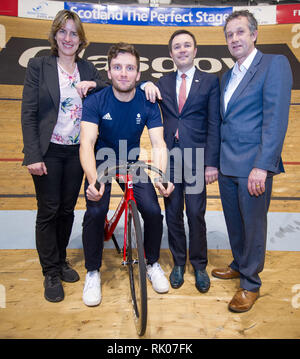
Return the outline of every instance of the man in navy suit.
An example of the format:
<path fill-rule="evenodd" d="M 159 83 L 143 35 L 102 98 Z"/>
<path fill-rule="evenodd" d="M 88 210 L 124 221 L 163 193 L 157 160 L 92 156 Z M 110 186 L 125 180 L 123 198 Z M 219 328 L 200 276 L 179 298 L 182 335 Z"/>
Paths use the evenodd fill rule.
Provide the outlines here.
<path fill-rule="evenodd" d="M 196 288 L 203 293 L 208 291 L 210 286 L 210 280 L 206 271 L 207 261 L 207 247 L 205 215 L 206 205 L 206 184 L 214 182 L 218 176 L 220 132 L 219 94 L 219 82 L 216 75 L 199 71 L 194 65 L 194 59 L 197 52 L 195 36 L 187 30 L 179 30 L 171 35 L 169 42 L 169 52 L 178 70 L 160 78 L 157 84 L 163 116 L 164 126 L 164 138 L 170 153 L 170 181 L 176 185 L 174 191 L 168 198 L 164 198 L 168 231 L 169 246 L 174 260 L 174 266 L 170 276 L 170 283 L 173 288 L 180 288 L 184 281 L 184 275 L 187 258 L 187 248 L 183 212 L 185 203 L 189 229 L 189 259 L 194 269 Z M 148 98 L 155 97 L 157 90 L 153 87 L 152 93 L 147 83 L 145 90 Z M 185 91 L 181 91 L 183 84 Z"/>
<path fill-rule="evenodd" d="M 226 39 L 230 53 L 236 60 L 234 67 L 223 76 L 221 83 L 221 113 L 222 117 L 219 184 L 222 204 L 234 261 L 227 267 L 212 270 L 212 276 L 224 279 L 240 277 L 240 287 L 229 304 L 229 310 L 236 312 L 243 312 L 249 310 L 259 296 L 261 281 L 258 274 L 262 271 L 264 265 L 267 231 L 267 214 L 271 196 L 273 175 L 284 171 L 281 158 L 282 147 L 288 124 L 289 108 L 292 84 L 292 74 L 287 58 L 281 55 L 263 54 L 255 48 L 257 36 L 257 22 L 253 15 L 247 10 L 233 12 L 227 19 L 224 29 Z"/>

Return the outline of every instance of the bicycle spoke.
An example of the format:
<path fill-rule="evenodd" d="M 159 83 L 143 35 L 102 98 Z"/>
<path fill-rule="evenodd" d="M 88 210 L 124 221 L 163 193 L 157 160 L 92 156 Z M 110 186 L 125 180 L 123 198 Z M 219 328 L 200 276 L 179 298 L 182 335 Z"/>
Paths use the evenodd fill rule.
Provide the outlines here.
<path fill-rule="evenodd" d="M 147 317 L 147 300 L 146 277 L 146 267 L 144 257 L 144 252 L 142 240 L 142 235 L 140 223 L 135 203 L 129 200 L 128 232 L 128 239 L 127 258 L 129 274 L 132 302 L 135 319 L 135 323 L 138 335 L 143 335 L 146 329 Z"/>
<path fill-rule="evenodd" d="M 129 274 L 131 296 L 136 328 L 138 335 L 142 336 L 145 332 L 147 323 L 147 299 L 146 266 L 144 254 L 143 238 L 139 216 L 134 198 L 132 186 L 129 186 L 129 182 L 131 183 L 136 174 L 140 174 L 140 170 L 154 172 L 160 176 L 163 184 L 167 184 L 168 180 L 161 170 L 151 165 L 140 161 L 132 163 L 126 162 L 105 169 L 103 173 L 98 173 L 98 177 L 97 182 L 104 183 L 114 178 L 118 181 L 123 181 L 126 185 L 125 192 L 117 209 L 114 216 L 110 220 L 106 222 L 106 235 L 113 240 L 119 254 L 121 251 L 114 237 L 110 232 L 111 228 L 115 229 L 120 217 L 126 206 L 128 215 L 127 220 L 127 243 L 124 241 L 123 254 L 123 265 L 127 265 Z"/>

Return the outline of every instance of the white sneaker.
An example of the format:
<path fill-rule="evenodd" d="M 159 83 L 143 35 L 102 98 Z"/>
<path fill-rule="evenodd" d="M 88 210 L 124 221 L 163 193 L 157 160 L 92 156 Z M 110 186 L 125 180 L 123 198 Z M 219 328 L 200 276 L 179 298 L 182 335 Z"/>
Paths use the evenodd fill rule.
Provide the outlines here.
<path fill-rule="evenodd" d="M 160 293 L 164 293 L 168 292 L 169 288 L 169 282 L 165 276 L 165 275 L 159 263 L 155 262 L 153 265 L 147 265 L 147 276 L 150 281 L 151 281 L 153 289 L 157 292 Z"/>
<path fill-rule="evenodd" d="M 93 271 L 89 271 L 86 276 L 85 283 L 83 291 L 83 301 L 85 305 L 90 306 L 95 306 L 100 304 L 101 300 L 101 287 L 100 285 L 101 281 L 100 276 L 100 272 L 97 270 Z"/>

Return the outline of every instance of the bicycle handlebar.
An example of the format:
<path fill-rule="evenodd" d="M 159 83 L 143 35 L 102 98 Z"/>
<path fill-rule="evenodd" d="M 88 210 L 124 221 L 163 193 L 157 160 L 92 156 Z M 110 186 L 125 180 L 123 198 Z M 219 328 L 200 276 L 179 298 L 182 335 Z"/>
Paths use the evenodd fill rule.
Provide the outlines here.
<path fill-rule="evenodd" d="M 160 181 L 166 190 L 168 185 L 168 181 L 165 175 L 161 170 L 156 167 L 146 163 L 142 161 L 137 161 L 135 162 L 128 162 L 109 167 L 104 170 L 104 172 L 99 174 L 95 184 L 96 189 L 99 191 L 100 187 L 100 183 L 103 182 L 103 179 L 107 180 L 107 178 L 110 178 L 115 177 L 116 173 L 120 173 L 120 170 L 125 170 L 126 174 L 133 173 L 138 169 L 144 169 L 149 170 L 155 172 L 159 175 L 161 180 Z"/>

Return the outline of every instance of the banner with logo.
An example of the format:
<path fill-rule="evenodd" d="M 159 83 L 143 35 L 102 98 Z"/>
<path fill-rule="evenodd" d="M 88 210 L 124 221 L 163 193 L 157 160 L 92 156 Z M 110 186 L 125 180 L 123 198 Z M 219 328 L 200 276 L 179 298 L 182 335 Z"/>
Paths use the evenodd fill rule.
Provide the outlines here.
<path fill-rule="evenodd" d="M 131 25 L 150 26 L 223 26 L 226 18 L 229 14 L 236 10 L 247 9 L 255 15 L 259 25 L 266 25 L 286 23 L 300 23 L 300 4 L 280 5 L 236 6 L 232 7 L 208 7 L 204 8 L 192 7 L 160 7 L 139 6 L 109 5 L 78 2 L 71 2 L 40 0 L 1 0 L 0 9 L 0 15 L 7 15 L 41 19 L 52 20 L 60 9 L 68 9 L 77 13 L 83 22 L 105 24 Z"/>
<path fill-rule="evenodd" d="M 41 56 L 50 54 L 50 47 L 49 42 L 45 39 L 38 39 L 15 37 L 11 37 L 6 46 L 0 53 L 0 84 L 11 85 L 23 85 L 26 69 L 28 62 L 31 57 Z M 137 44 L 135 46 L 141 57 L 141 80 L 144 81 L 150 80 L 154 82 L 160 77 L 167 73 L 175 70 L 174 63 L 170 57 L 167 45 Z M 214 73 L 220 76 L 234 65 L 234 60 L 231 56 L 226 45 L 198 45 L 198 55 L 194 62 L 196 67 L 203 71 L 210 73 Z M 107 80 L 107 53 L 111 44 L 107 43 L 103 43 L 91 42 L 82 54 L 83 58 L 93 63 L 100 72 L 102 78 Z M 256 47 L 265 53 L 271 53 L 284 54 L 288 58 L 293 72 L 294 78 L 293 89 L 300 89 L 300 65 L 298 60 L 287 44 L 263 44 Z"/>
<path fill-rule="evenodd" d="M 58 11 L 64 9 L 64 2 L 59 1 L 33 0 L 20 0 L 18 6 L 18 16 L 26 18 L 32 18 L 48 20 L 53 20 L 56 15 Z"/>
<path fill-rule="evenodd" d="M 180 7 L 176 8 L 166 7 L 150 7 L 128 6 L 108 5 L 90 4 L 74 2 L 65 2 L 65 9 L 68 9 L 77 13 L 83 22 L 106 24 L 138 25 L 165 26 L 223 26 L 226 18 L 232 11 L 232 7 L 216 8 L 188 8 Z"/>
<path fill-rule="evenodd" d="M 233 7 L 233 11 L 238 11 L 244 9 L 246 9 L 250 11 L 255 17 L 259 25 L 269 25 L 276 24 L 276 20 L 277 6 L 275 5 L 266 5 L 264 6 L 235 6 Z"/>
<path fill-rule="evenodd" d="M 278 24 L 289 23 L 300 23 L 300 4 L 295 4 L 293 5 L 278 5 L 277 8 L 277 19 L 276 19 Z"/>

